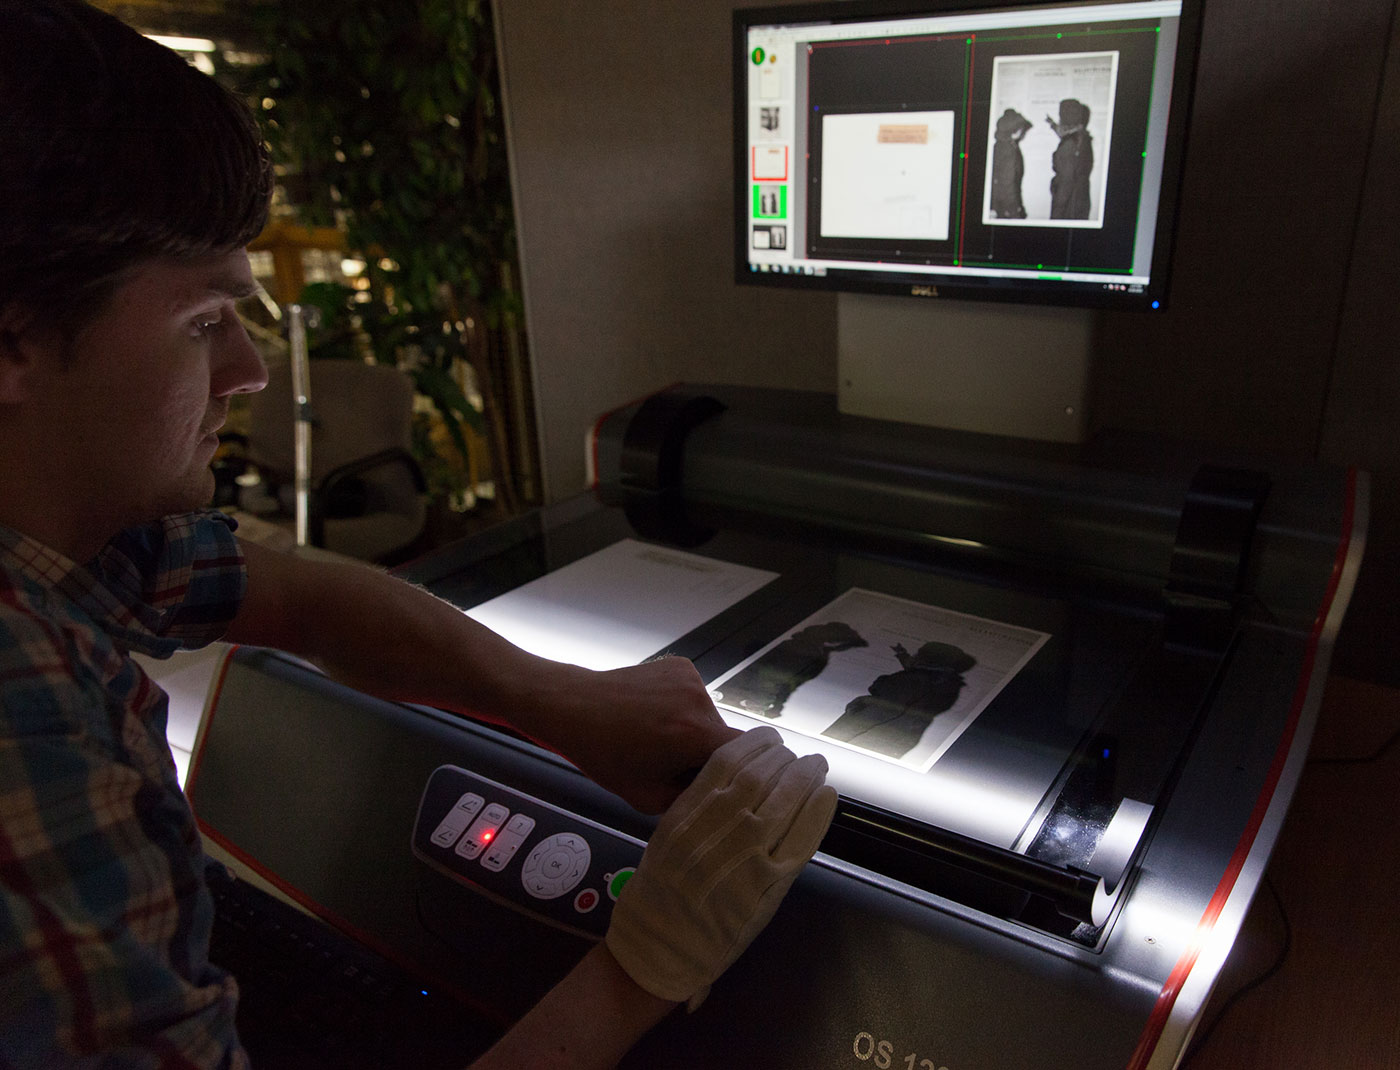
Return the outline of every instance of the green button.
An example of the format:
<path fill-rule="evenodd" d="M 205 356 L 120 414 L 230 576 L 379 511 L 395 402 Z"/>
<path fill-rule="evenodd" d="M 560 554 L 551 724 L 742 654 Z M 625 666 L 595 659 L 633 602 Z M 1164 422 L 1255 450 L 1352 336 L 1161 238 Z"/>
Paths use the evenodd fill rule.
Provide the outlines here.
<path fill-rule="evenodd" d="M 626 867 L 619 870 L 611 877 L 607 889 L 609 895 L 612 900 L 616 901 L 621 893 L 623 888 L 635 873 L 635 867 Z"/>

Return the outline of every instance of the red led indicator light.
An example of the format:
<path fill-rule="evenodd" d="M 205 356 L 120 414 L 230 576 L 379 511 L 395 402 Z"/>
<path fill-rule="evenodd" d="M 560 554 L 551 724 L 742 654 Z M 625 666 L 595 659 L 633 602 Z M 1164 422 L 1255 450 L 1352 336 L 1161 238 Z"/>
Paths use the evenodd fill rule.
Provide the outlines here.
<path fill-rule="evenodd" d="M 490 842 L 494 835 L 493 830 L 487 829 L 482 834 L 482 843 Z"/>

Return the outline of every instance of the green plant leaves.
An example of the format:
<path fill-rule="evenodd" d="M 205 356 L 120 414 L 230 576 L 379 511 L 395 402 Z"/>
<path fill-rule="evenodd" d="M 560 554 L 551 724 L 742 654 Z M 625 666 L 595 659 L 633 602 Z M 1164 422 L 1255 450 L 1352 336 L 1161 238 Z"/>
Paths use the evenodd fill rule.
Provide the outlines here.
<path fill-rule="evenodd" d="M 300 300 L 321 310 L 321 324 L 307 336 L 313 357 L 373 358 L 402 367 L 438 411 L 456 448 L 467 458 L 466 427 L 484 432 L 482 414 L 467 400 L 451 368 L 467 355 L 468 318 L 482 331 L 518 322 L 519 300 L 508 284 L 515 240 L 507 155 L 497 100 L 497 70 L 489 5 L 478 0 L 409 0 L 389 6 L 377 0 L 260 0 L 251 13 L 268 51 L 268 60 L 238 86 L 253 102 L 303 223 L 340 227 L 349 251 L 367 262 L 367 291 L 324 282 L 307 286 Z"/>
<path fill-rule="evenodd" d="M 455 444 L 465 459 L 468 455 L 469 449 L 461 429 L 464 423 L 481 435 L 485 430 L 481 414 L 468 400 L 455 380 L 443 369 L 432 364 L 426 364 L 419 368 L 414 376 L 417 389 L 432 400 L 435 407 L 444 418 L 444 423 Z"/>
<path fill-rule="evenodd" d="M 373 260 L 388 255 L 402 266 L 393 284 L 399 301 L 424 309 L 435 304 L 440 285 L 491 304 L 497 265 L 513 255 L 514 229 L 504 136 L 495 102 L 497 73 L 488 5 L 466 0 L 415 0 L 388 8 L 377 0 L 267 0 L 253 8 L 263 40 L 284 43 L 270 49 L 268 62 L 254 73 L 245 91 L 257 101 L 272 101 L 272 108 L 258 108 L 279 163 L 301 174 L 299 206 L 311 224 L 342 224 L 349 248 Z"/>

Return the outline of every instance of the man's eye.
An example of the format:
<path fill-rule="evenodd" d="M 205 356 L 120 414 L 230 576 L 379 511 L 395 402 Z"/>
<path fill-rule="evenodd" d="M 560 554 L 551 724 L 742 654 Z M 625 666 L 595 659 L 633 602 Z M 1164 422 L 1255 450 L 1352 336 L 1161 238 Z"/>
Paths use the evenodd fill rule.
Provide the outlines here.
<path fill-rule="evenodd" d="M 196 318 L 192 324 L 192 333 L 197 337 L 207 336 L 217 333 L 222 327 L 224 322 L 221 314 Z"/>

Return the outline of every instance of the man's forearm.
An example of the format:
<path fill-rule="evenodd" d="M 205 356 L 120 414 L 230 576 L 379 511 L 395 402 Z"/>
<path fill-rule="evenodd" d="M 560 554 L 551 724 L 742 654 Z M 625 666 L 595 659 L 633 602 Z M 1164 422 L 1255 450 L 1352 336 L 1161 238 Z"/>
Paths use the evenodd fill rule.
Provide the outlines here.
<path fill-rule="evenodd" d="M 485 1055 L 472 1064 L 471 1070 L 605 1070 L 614 1066 L 638 1040 L 677 1005 L 645 992 L 625 973 L 603 943 L 598 945 Z"/>
<path fill-rule="evenodd" d="M 714 749 L 736 734 L 717 714 L 702 681 L 688 661 L 672 658 L 599 673 L 526 653 L 431 594 L 367 566 L 306 561 L 250 545 L 244 547 L 248 568 L 248 593 L 226 636 L 231 641 L 281 648 L 312 661 L 339 681 L 379 697 L 434 706 L 507 724 L 569 758 L 590 777 L 644 812 L 663 811 Z"/>
<path fill-rule="evenodd" d="M 553 709 L 570 676 L 570 669 L 523 652 L 436 596 L 367 566 L 301 560 L 245 545 L 249 568 L 249 595 L 228 633 L 229 640 L 281 648 L 311 661 L 337 679 L 366 692 L 401 701 L 424 703 L 510 723 L 528 733 L 541 727 L 529 723 L 532 711 Z"/>

